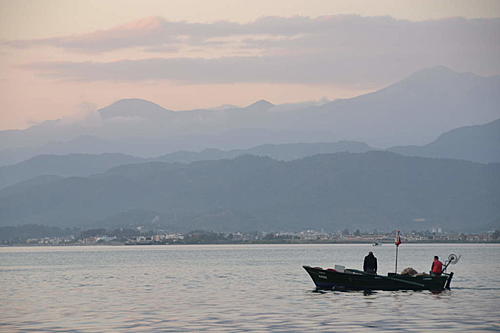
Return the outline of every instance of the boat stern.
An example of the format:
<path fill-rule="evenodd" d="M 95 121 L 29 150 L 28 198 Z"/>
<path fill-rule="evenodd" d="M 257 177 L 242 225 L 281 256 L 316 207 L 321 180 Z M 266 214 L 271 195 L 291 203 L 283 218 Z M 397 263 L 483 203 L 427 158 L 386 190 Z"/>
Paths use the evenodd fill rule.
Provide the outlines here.
<path fill-rule="evenodd" d="M 451 289 L 450 287 L 451 281 L 453 277 L 454 273 L 452 271 L 451 274 L 450 272 L 446 281 L 445 288 L 446 289 L 450 290 Z"/>

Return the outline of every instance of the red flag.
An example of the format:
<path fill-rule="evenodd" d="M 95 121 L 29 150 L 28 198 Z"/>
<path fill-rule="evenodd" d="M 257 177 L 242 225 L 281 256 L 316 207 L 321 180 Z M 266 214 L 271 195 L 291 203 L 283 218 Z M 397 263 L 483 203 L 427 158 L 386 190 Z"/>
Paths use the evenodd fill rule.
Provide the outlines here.
<path fill-rule="evenodd" d="M 395 245 L 398 246 L 402 243 L 401 240 L 400 236 L 400 232 L 401 231 L 397 230 L 395 241 Z"/>

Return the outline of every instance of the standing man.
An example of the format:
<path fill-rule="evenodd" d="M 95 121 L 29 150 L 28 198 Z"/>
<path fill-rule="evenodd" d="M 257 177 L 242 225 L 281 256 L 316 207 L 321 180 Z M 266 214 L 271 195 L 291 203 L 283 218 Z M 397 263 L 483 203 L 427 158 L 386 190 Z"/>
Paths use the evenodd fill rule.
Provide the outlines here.
<path fill-rule="evenodd" d="M 368 255 L 366 257 L 365 255 L 363 267 L 364 272 L 369 273 L 376 274 L 377 272 L 377 258 L 372 254 L 374 253 L 370 251 Z"/>
<path fill-rule="evenodd" d="M 443 270 L 443 263 L 440 261 L 438 256 L 434 256 L 434 260 L 431 267 L 431 275 L 434 275 L 439 276 L 442 274 Z"/>

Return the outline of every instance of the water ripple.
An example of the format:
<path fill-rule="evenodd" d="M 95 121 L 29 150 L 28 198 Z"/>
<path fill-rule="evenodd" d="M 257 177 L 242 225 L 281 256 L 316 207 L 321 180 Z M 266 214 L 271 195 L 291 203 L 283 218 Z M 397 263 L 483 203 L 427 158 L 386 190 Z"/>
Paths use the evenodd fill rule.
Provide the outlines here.
<path fill-rule="evenodd" d="M 498 331 L 500 314 L 498 300 L 500 296 L 499 265 L 500 246 L 465 245 L 407 245 L 400 248 L 401 267 L 413 266 L 420 271 L 428 269 L 429 261 L 436 253 L 443 257 L 451 252 L 463 254 L 462 263 L 453 267 L 455 275 L 451 290 L 436 294 L 426 291 L 364 292 L 316 291 L 308 275 L 300 268 L 303 264 L 330 267 L 337 263 L 356 268 L 360 266 L 364 254 L 373 247 L 361 245 L 315 245 L 195 246 L 55 248 L 33 249 L 0 249 L 0 331 L 11 332 L 191 332 L 195 331 L 210 332 L 353 332 Z M 376 249 L 381 271 L 389 271 L 393 266 L 393 248 Z"/>

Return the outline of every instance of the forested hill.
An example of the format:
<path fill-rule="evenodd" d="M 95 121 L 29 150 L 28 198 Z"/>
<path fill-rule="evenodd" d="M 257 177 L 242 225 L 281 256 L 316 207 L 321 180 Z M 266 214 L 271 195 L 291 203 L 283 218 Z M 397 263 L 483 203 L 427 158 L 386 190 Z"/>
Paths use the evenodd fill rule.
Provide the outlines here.
<path fill-rule="evenodd" d="M 390 148 L 389 150 L 398 153 L 411 156 L 460 159 L 485 163 L 500 163 L 500 119 L 497 120 L 481 125 L 463 127 L 454 129 L 439 136 L 435 141 L 423 146 L 402 146 Z"/>
<path fill-rule="evenodd" d="M 230 160 L 203 161 L 185 164 L 154 162 L 121 166 L 95 176 L 85 177 L 56 178 L 7 188 L 0 191 L 0 225 L 16 225 L 32 223 L 63 226 L 110 225 L 150 223 L 152 220 L 179 230 L 205 229 L 227 231 L 242 230 L 301 230 L 307 228 L 323 228 L 327 230 L 337 230 L 345 227 L 366 229 L 379 228 L 421 229 L 436 226 L 457 230 L 479 229 L 500 220 L 500 164 L 482 164 L 464 161 L 409 157 L 386 152 L 324 154 L 286 162 L 263 157 L 245 156 Z"/>

